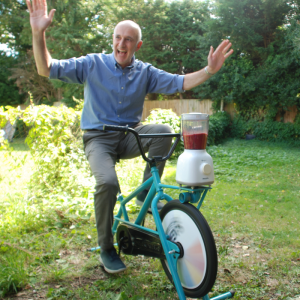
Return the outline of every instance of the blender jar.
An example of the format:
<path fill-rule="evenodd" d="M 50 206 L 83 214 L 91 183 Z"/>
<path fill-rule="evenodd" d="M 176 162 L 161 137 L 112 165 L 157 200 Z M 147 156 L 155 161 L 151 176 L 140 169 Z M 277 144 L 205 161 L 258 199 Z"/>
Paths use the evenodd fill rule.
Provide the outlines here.
<path fill-rule="evenodd" d="M 201 150 L 206 149 L 206 147 L 209 125 L 209 115 L 200 113 L 189 113 L 187 114 L 182 114 L 181 119 L 181 131 L 184 143 L 184 148 L 190 150 Z"/>

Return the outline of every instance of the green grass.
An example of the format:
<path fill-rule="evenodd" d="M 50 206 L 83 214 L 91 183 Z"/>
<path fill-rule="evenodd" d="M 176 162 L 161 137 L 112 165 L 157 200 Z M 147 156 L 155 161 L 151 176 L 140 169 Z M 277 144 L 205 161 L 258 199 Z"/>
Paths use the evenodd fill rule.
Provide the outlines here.
<path fill-rule="evenodd" d="M 109 275 L 103 272 L 98 263 L 98 252 L 89 252 L 85 250 L 96 245 L 96 231 L 94 217 L 87 214 L 93 209 L 89 199 L 82 215 L 84 200 L 72 199 L 66 195 L 43 195 L 37 188 L 27 185 L 35 167 L 27 147 L 23 144 L 23 140 L 14 140 L 12 153 L 0 152 L 1 165 L 0 178 L 0 298 L 11 299 L 13 294 L 17 292 L 20 298 L 33 299 L 38 296 L 45 299 L 177 299 L 176 291 L 166 277 L 158 260 L 144 257 L 122 256 L 128 268 L 123 274 Z M 219 267 L 217 280 L 210 296 L 214 296 L 232 289 L 236 290 L 235 299 L 298 299 L 300 291 L 300 150 L 280 144 L 272 144 L 253 140 L 245 141 L 229 140 L 225 144 L 208 148 L 208 152 L 213 156 L 216 180 L 207 196 L 201 209 L 215 236 L 219 257 Z M 126 162 L 122 161 L 117 167 L 123 193 L 129 193 L 141 180 L 144 165 L 140 158 Z M 176 162 L 169 162 L 164 173 L 164 183 L 175 184 Z M 151 226 L 155 226 L 149 215 L 145 222 Z M 177 199 L 176 192 L 169 190 L 165 191 Z M 131 210 L 136 212 L 136 207 L 131 203 Z M 71 208 L 66 209 L 68 202 Z"/>

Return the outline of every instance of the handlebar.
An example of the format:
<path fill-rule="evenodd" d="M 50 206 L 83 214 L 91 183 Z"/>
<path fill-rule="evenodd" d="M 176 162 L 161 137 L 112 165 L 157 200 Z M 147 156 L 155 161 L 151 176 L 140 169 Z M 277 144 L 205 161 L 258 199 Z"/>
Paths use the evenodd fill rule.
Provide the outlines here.
<path fill-rule="evenodd" d="M 180 139 L 181 134 L 177 133 L 149 134 L 138 134 L 138 132 L 131 128 L 127 126 L 105 125 L 103 125 L 103 130 L 106 131 L 113 131 L 130 132 L 135 136 L 141 154 L 144 160 L 149 163 L 152 164 L 156 162 L 160 162 L 165 161 L 170 158 L 170 157 L 174 151 Z M 150 159 L 146 157 L 145 153 L 141 144 L 141 142 L 140 138 L 158 138 L 160 137 L 164 138 L 171 137 L 175 137 L 176 139 L 171 148 L 168 154 L 164 157 L 160 157 L 156 156 Z"/>

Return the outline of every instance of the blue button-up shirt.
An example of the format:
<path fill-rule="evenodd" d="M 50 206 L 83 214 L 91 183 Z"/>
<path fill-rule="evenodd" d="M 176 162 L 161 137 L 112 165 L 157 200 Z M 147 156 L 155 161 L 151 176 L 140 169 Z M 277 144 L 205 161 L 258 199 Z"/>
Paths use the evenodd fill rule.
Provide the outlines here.
<path fill-rule="evenodd" d="M 145 96 L 149 93 L 157 93 L 172 94 L 178 92 L 183 92 L 183 75 L 174 75 L 158 69 L 149 64 L 138 60 L 133 57 L 132 64 L 124 69 L 117 63 L 113 54 L 91 54 L 77 58 L 73 58 L 66 60 L 59 60 L 53 59 L 49 79 L 58 79 L 68 83 L 84 84 L 84 106 L 81 119 L 81 127 L 83 130 L 90 129 L 103 129 L 103 124 L 116 125 L 127 125 L 132 126 L 140 122 L 142 114 Z"/>

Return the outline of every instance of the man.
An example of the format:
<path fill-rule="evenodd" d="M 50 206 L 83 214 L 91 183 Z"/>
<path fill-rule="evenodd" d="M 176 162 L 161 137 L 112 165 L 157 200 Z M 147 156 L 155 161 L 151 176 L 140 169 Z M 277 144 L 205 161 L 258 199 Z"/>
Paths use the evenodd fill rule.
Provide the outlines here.
<path fill-rule="evenodd" d="M 167 73 L 135 59 L 134 54 L 142 47 L 141 32 L 139 25 L 129 20 L 120 22 L 115 28 L 113 36 L 113 54 L 89 54 L 83 57 L 64 60 L 56 60 L 51 58 L 46 46 L 45 32 L 52 21 L 55 10 L 53 9 L 47 15 L 47 5 L 46 0 L 31 0 L 26 0 L 30 15 L 33 39 L 33 49 L 38 73 L 51 79 L 59 79 L 66 82 L 84 84 L 85 101 L 81 121 L 81 127 L 85 132 L 83 136 L 85 153 L 89 161 L 96 183 L 94 198 L 96 221 L 98 236 L 98 242 L 101 248 L 100 261 L 107 272 L 114 273 L 127 269 L 118 256 L 113 245 L 113 237 L 111 229 L 113 222 L 113 211 L 119 186 L 115 170 L 115 163 L 118 156 L 122 159 L 128 159 L 140 155 L 135 139 L 132 135 L 121 132 L 103 132 L 103 124 L 116 125 L 128 125 L 140 133 L 170 133 L 171 129 L 165 125 L 142 125 L 140 122 L 142 114 L 144 99 L 147 93 L 161 93 L 170 94 L 191 89 L 207 80 L 221 68 L 226 58 L 232 54 L 231 45 L 228 40 L 222 42 L 216 50 L 211 47 L 208 57 L 208 66 L 197 72 L 185 75 L 175 75 Z M 171 144 L 171 139 L 142 139 L 144 149 L 150 157 L 158 155 L 163 156 L 167 154 Z M 142 204 L 148 191 L 143 191 L 138 197 L 138 204 Z M 147 165 L 144 174 L 144 181 L 151 176 L 150 169 Z M 165 163 L 161 163 L 158 167 L 161 176 Z M 163 204 L 159 202 L 158 209 L 162 208 Z"/>

